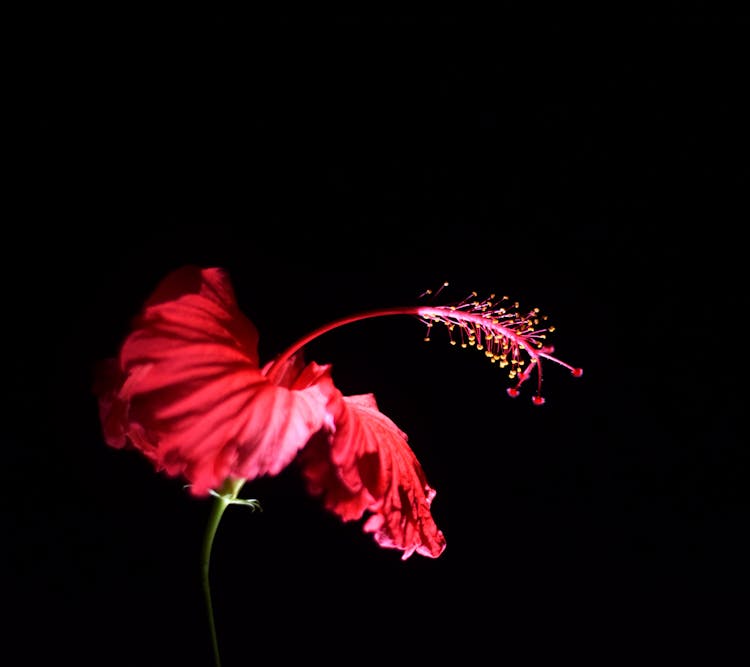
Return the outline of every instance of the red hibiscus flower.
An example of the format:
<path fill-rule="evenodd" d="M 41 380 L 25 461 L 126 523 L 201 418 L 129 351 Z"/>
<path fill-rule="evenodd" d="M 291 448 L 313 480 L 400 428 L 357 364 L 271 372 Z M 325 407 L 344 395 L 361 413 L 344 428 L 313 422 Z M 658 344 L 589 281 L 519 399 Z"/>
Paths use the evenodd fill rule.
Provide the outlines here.
<path fill-rule="evenodd" d="M 185 478 L 195 496 L 215 495 L 216 499 L 208 521 L 201 561 L 216 666 L 221 664 L 209 584 L 209 564 L 214 535 L 226 507 L 233 502 L 255 506 L 255 502 L 236 499 L 243 483 L 263 475 L 276 475 L 294 460 L 299 462 L 309 493 L 322 498 L 325 507 L 346 522 L 366 517 L 363 528 L 383 547 L 401 550 L 403 560 L 416 553 L 436 559 L 445 549 L 445 539 L 429 511 L 435 493 L 401 430 L 379 410 L 373 394 L 345 396 L 333 385 L 330 365 L 305 364 L 301 352 L 307 343 L 331 330 L 362 319 L 394 315 L 417 316 L 427 327 L 426 340 L 435 324 L 445 325 L 451 344 L 474 348 L 507 373 L 514 384 L 507 389 L 510 396 L 518 396 L 526 382 L 535 375 L 537 380 L 532 402 L 542 406 L 542 362 L 551 361 L 581 377 L 582 371 L 552 356 L 553 348 L 545 343 L 548 328 L 537 308 L 523 314 L 504 297 L 479 299 L 475 293 L 455 305 L 389 308 L 360 313 L 331 322 L 306 335 L 265 365 L 259 364 L 257 328 L 239 311 L 228 276 L 219 268 L 185 267 L 164 278 L 133 322 L 117 356 L 99 364 L 94 388 L 105 442 L 114 447 L 133 447 L 147 457 L 160 472 Z"/>
<path fill-rule="evenodd" d="M 258 355 L 258 331 L 239 310 L 229 278 L 222 269 L 189 266 L 175 271 L 162 281 L 134 321 L 116 359 L 105 360 L 98 369 L 95 387 L 105 442 L 114 447 L 132 446 L 168 475 L 184 477 L 194 495 L 203 496 L 220 488 L 228 480 L 251 480 L 263 475 L 276 475 L 298 456 L 311 493 L 322 496 L 325 506 L 346 521 L 358 519 L 369 513 L 363 528 L 382 546 L 402 550 L 404 559 L 416 552 L 431 557 L 440 556 L 446 544 L 429 511 L 434 494 L 401 429 L 379 411 L 372 395 L 346 397 L 333 385 L 330 366 L 303 363 L 301 353 L 289 354 L 261 367 Z"/>

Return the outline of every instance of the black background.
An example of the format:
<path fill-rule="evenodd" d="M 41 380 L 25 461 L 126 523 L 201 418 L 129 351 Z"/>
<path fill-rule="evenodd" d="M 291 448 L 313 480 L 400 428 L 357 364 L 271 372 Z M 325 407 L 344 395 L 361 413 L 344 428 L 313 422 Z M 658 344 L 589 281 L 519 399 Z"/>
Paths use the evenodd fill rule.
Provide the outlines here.
<path fill-rule="evenodd" d="M 7 402 L 5 468 L 12 490 L 6 509 L 11 664 L 146 665 L 211 665 L 210 643 L 199 577 L 199 550 L 209 508 L 133 452 L 110 449 L 102 440 L 90 379 L 93 362 L 115 353 L 133 316 L 161 278 L 186 262 L 228 268 L 242 309 L 260 329 L 260 353 L 267 360 L 301 335 L 334 318 L 374 307 L 417 304 L 420 292 L 449 281 L 445 301 L 459 300 L 471 291 L 504 293 L 551 316 L 557 355 L 585 371 L 581 380 L 550 364 L 546 367 L 543 408 L 505 394 L 508 380 L 478 354 L 451 348 L 437 333 L 427 345 L 418 320 L 392 317 L 349 326 L 311 343 L 307 357 L 332 365 L 335 382 L 347 394 L 374 392 L 381 408 L 406 432 L 437 495 L 432 512 L 449 545 L 436 561 L 381 549 L 356 524 L 344 525 L 306 494 L 293 464 L 278 477 L 251 482 L 242 494 L 260 499 L 263 513 L 230 507 L 215 539 L 212 584 L 225 666 L 315 659 L 323 664 L 403 664 L 447 658 L 455 664 L 561 660 L 610 665 L 621 657 L 666 660 L 703 651 L 745 654 L 750 456 L 740 436 L 747 166 L 742 89 L 746 84 L 745 16 L 713 14 L 695 3 L 668 3 L 660 14 L 521 11 L 504 4 L 499 14 L 330 15 L 197 12 L 25 16 L 12 67 L 18 78 L 18 123 L 8 127 L 13 142 L 4 243 Z"/>

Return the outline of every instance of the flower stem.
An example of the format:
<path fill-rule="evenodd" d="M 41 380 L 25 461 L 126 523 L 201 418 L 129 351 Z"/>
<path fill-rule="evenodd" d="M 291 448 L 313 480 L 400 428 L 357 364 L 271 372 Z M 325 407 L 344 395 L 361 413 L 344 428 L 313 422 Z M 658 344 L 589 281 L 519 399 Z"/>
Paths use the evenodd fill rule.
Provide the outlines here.
<path fill-rule="evenodd" d="M 225 482 L 220 493 L 215 494 L 205 533 L 202 551 L 201 562 L 202 580 L 207 608 L 213 650 L 216 667 L 221 667 L 221 661 L 212 602 L 209 577 L 210 569 L 210 559 L 215 535 L 221 519 L 228 505 L 235 499 L 245 481 L 244 479 L 230 479 Z"/>

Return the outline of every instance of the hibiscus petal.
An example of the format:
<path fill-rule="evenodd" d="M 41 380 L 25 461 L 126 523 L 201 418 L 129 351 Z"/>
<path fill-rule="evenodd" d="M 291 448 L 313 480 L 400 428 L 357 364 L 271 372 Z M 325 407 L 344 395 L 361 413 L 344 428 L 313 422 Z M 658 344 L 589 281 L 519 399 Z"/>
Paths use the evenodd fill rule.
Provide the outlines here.
<path fill-rule="evenodd" d="M 374 396 L 369 394 L 342 398 L 334 415 L 336 430 L 330 445 L 320 438 L 313 440 L 301 454 L 300 459 L 309 490 L 313 495 L 322 495 L 325 506 L 346 521 L 361 518 L 366 511 L 370 513 L 363 530 L 372 533 L 379 546 L 403 550 L 402 559 L 407 559 L 415 552 L 433 558 L 439 556 L 445 548 L 445 538 L 434 522 L 429 508 L 436 493 L 428 484 L 420 464 L 407 443 L 407 437 L 390 419 L 378 410 Z"/>
<path fill-rule="evenodd" d="M 259 369 L 257 350 L 258 332 L 239 310 L 226 274 L 222 270 L 187 267 L 168 276 L 149 299 L 120 350 L 117 369 L 107 364 L 96 386 L 105 438 L 112 446 L 122 446 L 124 436 L 157 466 L 171 476 L 183 475 L 191 484 L 192 493 L 203 496 L 230 476 L 250 479 L 266 474 L 277 475 L 319 429 L 333 427 L 327 404 L 336 391 L 325 369 L 299 390 L 272 384 Z"/>

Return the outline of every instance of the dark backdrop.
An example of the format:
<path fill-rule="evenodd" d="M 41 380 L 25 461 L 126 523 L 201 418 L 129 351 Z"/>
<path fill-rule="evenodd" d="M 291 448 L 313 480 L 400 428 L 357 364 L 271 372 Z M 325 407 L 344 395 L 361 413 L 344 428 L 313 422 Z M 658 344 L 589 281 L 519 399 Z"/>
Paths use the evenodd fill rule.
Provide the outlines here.
<path fill-rule="evenodd" d="M 101 437 L 90 375 L 96 360 L 115 353 L 132 317 L 163 275 L 186 263 L 226 267 L 242 308 L 259 328 L 265 360 L 320 323 L 366 308 L 417 303 L 419 294 L 448 280 L 447 301 L 496 291 L 542 309 L 556 326 L 553 342 L 560 357 L 585 369 L 581 380 L 547 365 L 543 408 L 505 394 L 508 381 L 479 355 L 450 347 L 437 332 L 427 345 L 417 319 L 391 318 L 349 326 L 309 345 L 308 357 L 332 365 L 335 382 L 347 394 L 370 392 L 405 432 L 437 494 L 432 510 L 449 546 L 436 561 L 380 549 L 358 524 L 344 525 L 306 494 L 293 465 L 276 478 L 253 481 L 243 492 L 262 501 L 263 514 L 230 507 L 216 539 L 212 582 L 225 666 L 310 660 L 332 665 L 429 662 L 451 656 L 457 665 L 560 659 L 611 665 L 619 656 L 663 658 L 741 645 L 746 607 L 750 457 L 739 430 L 746 191 L 744 16 L 718 16 L 695 3 L 673 3 L 661 14 L 528 13 L 505 6 L 499 14 L 406 16 L 225 13 L 38 14 L 19 23 L 17 124 L 8 128 L 22 150 L 13 154 L 4 234 L 7 423 L 4 468 L 13 490 L 5 511 L 11 620 L 4 623 L 16 664 L 211 665 L 211 652 L 199 577 L 199 549 L 210 503 L 189 497 L 179 481 L 155 473 L 138 453 L 109 449 Z"/>

